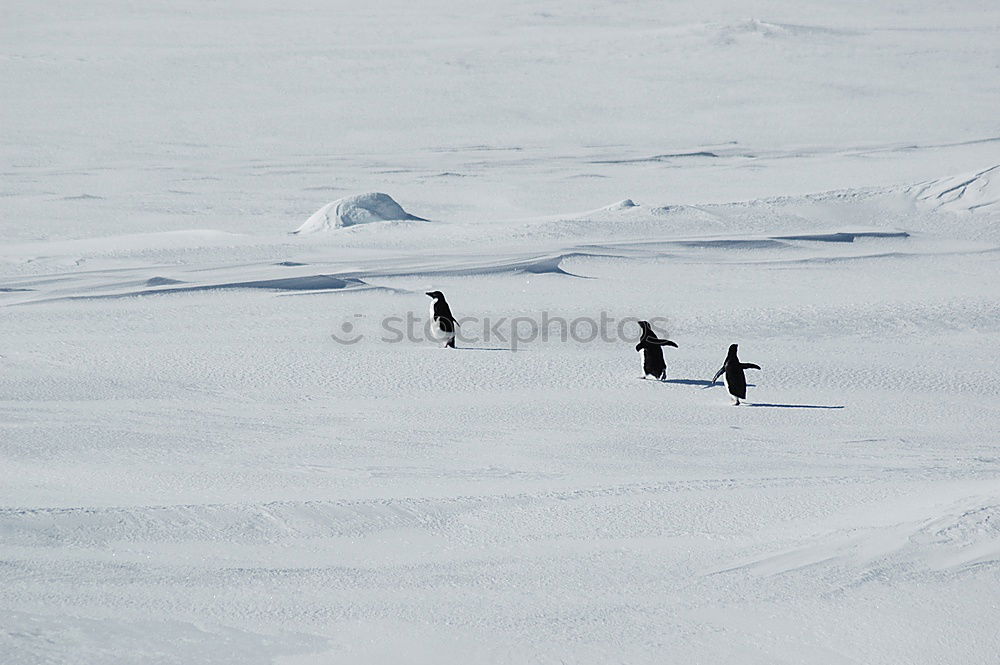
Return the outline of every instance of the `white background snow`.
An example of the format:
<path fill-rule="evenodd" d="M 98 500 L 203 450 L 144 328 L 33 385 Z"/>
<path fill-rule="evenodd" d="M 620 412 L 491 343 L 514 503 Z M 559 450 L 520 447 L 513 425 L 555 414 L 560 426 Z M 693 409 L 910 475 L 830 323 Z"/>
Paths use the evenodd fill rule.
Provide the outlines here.
<path fill-rule="evenodd" d="M 245 3 L 3 0 L 0 24 L 0 662 L 25 663 L 995 663 L 1000 649 L 1000 418 L 998 276 L 1000 218 L 1000 5 L 994 2 L 321 2 Z M 476 340 L 450 352 L 426 341 L 383 342 L 383 318 L 425 315 L 431 289 L 443 290 L 458 317 L 666 318 L 668 382 L 643 381 L 634 339 L 590 342 Z M 329 202 L 381 191 L 421 221 L 381 220 L 290 235 Z M 749 406 L 732 408 L 722 386 L 706 386 L 734 342 L 750 371 Z M 338 345 L 347 323 L 360 342 Z"/>

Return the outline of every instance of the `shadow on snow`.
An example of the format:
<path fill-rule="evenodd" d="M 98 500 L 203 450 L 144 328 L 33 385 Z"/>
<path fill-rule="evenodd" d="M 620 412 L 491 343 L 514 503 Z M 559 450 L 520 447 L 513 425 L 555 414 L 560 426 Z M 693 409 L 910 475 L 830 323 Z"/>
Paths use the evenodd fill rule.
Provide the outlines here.
<path fill-rule="evenodd" d="M 843 405 L 819 405 L 797 404 L 756 403 L 744 402 L 744 405 L 751 407 L 789 408 L 798 409 L 842 409 L 846 407 Z"/>

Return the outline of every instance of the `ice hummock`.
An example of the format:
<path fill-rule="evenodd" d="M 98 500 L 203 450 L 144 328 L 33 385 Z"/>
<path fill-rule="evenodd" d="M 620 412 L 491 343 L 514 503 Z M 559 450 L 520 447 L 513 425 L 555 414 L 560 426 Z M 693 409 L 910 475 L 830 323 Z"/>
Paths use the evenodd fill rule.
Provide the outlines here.
<path fill-rule="evenodd" d="M 427 221 L 405 211 L 390 195 L 379 192 L 370 192 L 338 199 L 325 205 L 316 212 L 293 233 L 298 234 L 307 234 L 374 222 L 391 221 Z"/>

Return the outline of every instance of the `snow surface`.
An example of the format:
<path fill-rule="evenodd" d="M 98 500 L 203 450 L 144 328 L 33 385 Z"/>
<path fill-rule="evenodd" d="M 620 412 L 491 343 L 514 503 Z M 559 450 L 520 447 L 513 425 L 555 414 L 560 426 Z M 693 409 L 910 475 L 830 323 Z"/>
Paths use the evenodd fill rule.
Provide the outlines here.
<path fill-rule="evenodd" d="M 1000 419 L 998 363 L 1000 8 L 994 3 L 651 2 L 339 3 L 299 0 L 278 5 L 94 1 L 4 4 L 0 26 L 0 590 L 0 663 L 40 663 L 934 663 L 993 664 L 1000 650 Z M 634 339 L 515 341 L 491 333 L 447 351 L 426 340 L 387 342 L 383 321 L 427 312 L 427 290 L 444 291 L 457 317 L 510 321 L 662 317 L 659 330 L 680 346 L 666 349 L 667 382 L 644 381 Z M 735 409 L 713 376 L 732 342 L 750 363 L 748 404 Z M 288 234 L 319 207 L 332 232 Z M 393 222 L 395 200 L 433 222 Z"/>

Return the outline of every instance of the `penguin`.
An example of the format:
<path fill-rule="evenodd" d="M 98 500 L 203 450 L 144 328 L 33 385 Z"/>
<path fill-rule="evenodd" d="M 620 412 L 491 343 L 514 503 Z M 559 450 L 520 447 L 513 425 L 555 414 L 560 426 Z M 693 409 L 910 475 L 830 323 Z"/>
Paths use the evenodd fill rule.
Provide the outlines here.
<path fill-rule="evenodd" d="M 642 334 L 639 342 L 635 348 L 637 352 L 643 351 L 643 360 L 644 378 L 650 377 L 662 381 L 666 379 L 666 366 L 661 347 L 666 346 L 677 348 L 677 344 L 672 341 L 658 338 L 647 321 L 639 321 L 638 323 L 642 330 Z"/>
<path fill-rule="evenodd" d="M 730 344 L 727 357 L 723 365 L 713 378 L 712 383 L 716 382 L 720 375 L 724 375 L 724 382 L 728 391 L 734 400 L 734 406 L 740 406 L 740 400 L 746 398 L 746 380 L 744 370 L 749 369 L 761 369 L 757 364 L 739 362 L 737 355 L 738 344 Z"/>
<path fill-rule="evenodd" d="M 440 339 L 445 339 L 444 348 L 455 348 L 455 333 L 456 321 L 453 316 L 450 308 L 441 291 L 432 291 L 425 294 L 433 299 L 430 307 L 431 331 Z"/>

